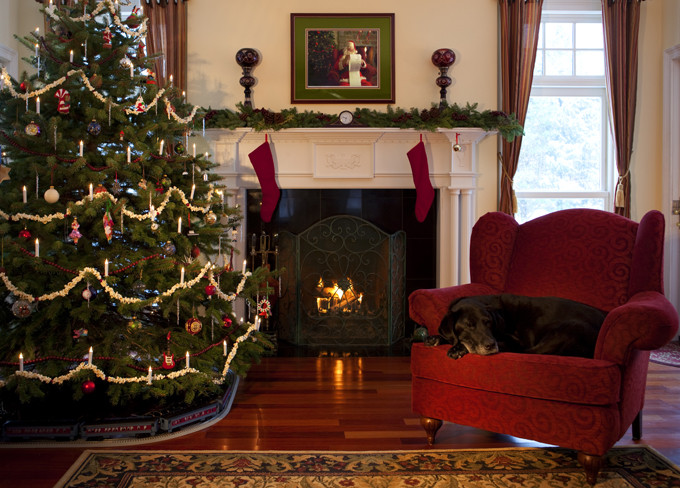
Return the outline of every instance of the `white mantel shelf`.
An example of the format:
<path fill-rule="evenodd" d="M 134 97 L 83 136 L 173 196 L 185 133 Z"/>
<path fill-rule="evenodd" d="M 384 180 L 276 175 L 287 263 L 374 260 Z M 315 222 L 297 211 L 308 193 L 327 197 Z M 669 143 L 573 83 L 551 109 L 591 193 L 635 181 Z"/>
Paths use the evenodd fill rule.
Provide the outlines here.
<path fill-rule="evenodd" d="M 245 204 L 245 190 L 259 188 L 257 177 L 247 155 L 264 142 L 267 133 L 273 154 L 278 186 L 282 189 L 341 189 L 345 188 L 360 189 L 393 188 L 411 189 L 415 188 L 407 154 L 419 141 L 422 136 L 428 158 L 432 186 L 440 189 L 438 221 L 438 286 L 449 286 L 469 282 L 469 245 L 471 229 L 474 222 L 477 181 L 477 144 L 486 137 L 498 133 L 475 128 L 439 129 L 435 132 L 424 132 L 411 129 L 356 127 L 302 128 L 263 132 L 257 132 L 249 128 L 229 129 L 207 129 L 204 137 L 209 141 L 213 160 L 220 165 L 213 170 L 222 177 L 229 190 L 237 195 L 236 203 Z M 461 151 L 453 151 L 457 133 Z"/>

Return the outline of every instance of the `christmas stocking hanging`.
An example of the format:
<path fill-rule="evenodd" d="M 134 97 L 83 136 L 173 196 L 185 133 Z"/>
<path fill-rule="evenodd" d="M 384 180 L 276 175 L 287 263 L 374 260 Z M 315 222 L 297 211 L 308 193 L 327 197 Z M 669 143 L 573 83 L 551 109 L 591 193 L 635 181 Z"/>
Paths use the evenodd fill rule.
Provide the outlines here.
<path fill-rule="evenodd" d="M 273 159 L 267 136 L 265 142 L 248 155 L 256 173 L 263 193 L 261 211 L 261 217 L 264 222 L 270 222 L 272 216 L 281 194 L 275 179 L 275 171 Z"/>
<path fill-rule="evenodd" d="M 412 170 L 413 178 L 417 193 L 415 211 L 416 217 L 419 222 L 423 222 L 426 218 L 434 198 L 435 193 L 430 180 L 428 162 L 424 144 L 421 139 L 419 143 L 410 150 L 407 154 Z"/>

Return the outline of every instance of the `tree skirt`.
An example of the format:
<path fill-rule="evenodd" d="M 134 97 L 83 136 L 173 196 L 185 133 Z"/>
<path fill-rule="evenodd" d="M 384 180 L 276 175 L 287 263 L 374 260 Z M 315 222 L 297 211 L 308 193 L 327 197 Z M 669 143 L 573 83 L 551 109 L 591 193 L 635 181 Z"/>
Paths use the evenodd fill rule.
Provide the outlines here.
<path fill-rule="evenodd" d="M 55 488 L 118 487 L 153 488 L 198 486 L 202 488 L 237 486 L 242 488 L 269 487 L 419 487 L 438 488 L 451 486 L 525 488 L 538 486 L 572 488 L 589 486 L 574 451 L 559 448 L 397 451 L 385 452 L 259 452 L 195 451 L 85 451 Z M 598 479 L 597 488 L 650 488 L 680 486 L 680 469 L 651 448 L 644 446 L 612 448 L 608 453 Z"/>
<path fill-rule="evenodd" d="M 673 341 L 661 348 L 651 352 L 650 359 L 653 362 L 676 367 L 680 367 L 680 343 L 677 341 Z"/>

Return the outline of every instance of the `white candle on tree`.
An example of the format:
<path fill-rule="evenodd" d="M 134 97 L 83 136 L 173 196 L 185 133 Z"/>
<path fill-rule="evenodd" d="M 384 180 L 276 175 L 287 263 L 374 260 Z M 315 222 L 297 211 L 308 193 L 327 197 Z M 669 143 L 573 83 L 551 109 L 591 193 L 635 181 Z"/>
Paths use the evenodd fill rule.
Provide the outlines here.
<path fill-rule="evenodd" d="M 160 149 L 159 153 L 162 157 L 163 153 L 164 145 L 164 140 L 161 140 L 160 143 Z"/>
<path fill-rule="evenodd" d="M 23 186 L 23 203 L 26 204 L 27 202 L 27 191 L 26 186 Z"/>
<path fill-rule="evenodd" d="M 178 228 L 177 232 L 180 233 L 182 232 L 182 219 L 183 218 L 179 217 L 178 222 Z"/>
<path fill-rule="evenodd" d="M 147 382 L 148 385 L 151 385 L 152 383 L 152 368 L 153 367 L 149 366 Z"/>
<path fill-rule="evenodd" d="M 185 273 L 185 269 L 183 266 L 181 269 L 180 282 L 180 284 L 184 284 Z"/>
<path fill-rule="evenodd" d="M 82 157 L 83 157 L 83 151 L 84 147 L 83 145 L 83 141 L 81 140 L 79 144 L 79 156 Z"/>
<path fill-rule="evenodd" d="M 20 369 L 19 369 L 22 373 L 24 370 L 24 362 L 23 355 L 24 354 L 20 353 L 19 358 L 19 363 Z"/>
<path fill-rule="evenodd" d="M 36 102 L 36 114 L 40 115 L 40 97 L 37 97 Z"/>
<path fill-rule="evenodd" d="M 194 198 L 195 191 L 196 185 L 194 184 L 193 183 L 190 196 L 190 200 L 193 200 Z"/>
<path fill-rule="evenodd" d="M 127 163 L 131 163 L 131 149 L 128 145 L 127 152 Z"/>
<path fill-rule="evenodd" d="M 189 369 L 190 365 L 190 356 L 188 350 L 186 353 L 186 368 Z"/>
<path fill-rule="evenodd" d="M 227 347 L 227 343 L 225 339 L 223 342 L 223 348 L 224 350 L 223 355 L 226 356 L 227 356 L 227 351 L 228 351 Z"/>
<path fill-rule="evenodd" d="M 93 200 L 93 185 L 91 182 L 89 185 L 89 199 L 92 200 Z"/>
<path fill-rule="evenodd" d="M 105 259 L 105 277 L 108 277 L 109 273 L 109 264 L 108 259 Z"/>
<path fill-rule="evenodd" d="M 35 256 L 38 257 L 39 257 L 39 239 L 36 239 L 35 242 Z"/>
<path fill-rule="evenodd" d="M 39 45 L 37 44 L 35 44 L 35 56 L 38 57 L 39 55 Z M 35 30 L 38 31 L 38 29 Z"/>
<path fill-rule="evenodd" d="M 193 157 L 196 158 L 196 145 L 194 142 L 193 147 Z"/>
<path fill-rule="evenodd" d="M 245 274 L 246 272 L 246 267 L 247 261 L 245 258 L 243 262 L 242 274 Z"/>
<path fill-rule="evenodd" d="M 88 365 L 91 366 L 92 366 L 93 352 L 93 348 L 91 347 L 89 348 L 88 357 Z"/>
<path fill-rule="evenodd" d="M 73 63 L 74 55 L 74 53 L 72 49 L 70 52 L 70 63 Z"/>

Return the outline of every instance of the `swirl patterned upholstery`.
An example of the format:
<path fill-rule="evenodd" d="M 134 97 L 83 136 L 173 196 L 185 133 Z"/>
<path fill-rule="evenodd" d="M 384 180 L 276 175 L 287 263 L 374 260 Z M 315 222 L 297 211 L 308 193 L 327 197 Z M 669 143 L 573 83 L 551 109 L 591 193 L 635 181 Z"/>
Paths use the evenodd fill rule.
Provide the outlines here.
<path fill-rule="evenodd" d="M 609 312 L 599 335 L 594 359 L 503 353 L 485 357 L 469 354 L 457 361 L 445 356 L 449 346 L 429 347 L 416 343 L 412 350 L 412 408 L 420 416 L 431 444 L 443 420 L 578 450 L 590 484 L 595 484 L 602 457 L 626 432 L 634 422 L 634 436 L 639 438 L 649 352 L 671 341 L 678 331 L 678 314 L 663 294 L 664 217 L 658 210 L 647 213 L 639 223 L 609 212 L 586 209 L 574 209 L 555 212 L 520 225 L 512 217 L 499 212 L 487 213 L 475 224 L 471 238 L 471 283 L 450 288 L 414 291 L 409 297 L 410 317 L 435 335 L 450 302 L 459 297 L 506 293 L 531 296 L 556 296 L 585 303 Z"/>

